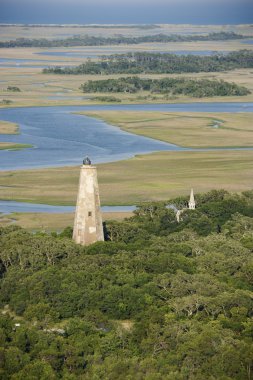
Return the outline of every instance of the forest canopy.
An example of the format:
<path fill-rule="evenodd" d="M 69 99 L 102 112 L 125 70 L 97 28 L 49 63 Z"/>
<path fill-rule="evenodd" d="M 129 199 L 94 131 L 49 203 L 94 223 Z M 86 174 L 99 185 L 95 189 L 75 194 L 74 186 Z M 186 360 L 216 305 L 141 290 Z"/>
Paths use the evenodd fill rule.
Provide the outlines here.
<path fill-rule="evenodd" d="M 248 191 L 238 196 L 219 189 L 196 196 L 197 210 L 184 210 L 179 224 L 175 218 L 175 211 L 168 207 L 168 203 L 180 209 L 187 207 L 187 198 L 182 197 L 166 202 L 146 203 L 139 206 L 133 217 L 122 222 L 111 221 L 105 224 L 106 241 L 93 244 L 87 247 L 76 245 L 71 239 L 71 227 L 58 234 L 47 235 L 43 232 L 30 233 L 13 225 L 0 229 L 0 303 L 1 307 L 0 322 L 0 377 L 6 380 L 87 379 L 123 380 L 127 379 L 152 380 L 211 380 L 215 379 L 238 380 L 249 380 L 252 372 L 252 340 L 253 232 L 253 191 Z"/>
<path fill-rule="evenodd" d="M 91 74 L 92 75 L 99 74 L 103 75 L 112 74 L 120 74 L 125 73 L 129 74 L 152 73 L 165 73 L 169 74 L 178 73 L 209 72 L 216 72 L 228 70 L 233 70 L 239 68 L 253 68 L 253 51 L 246 50 L 231 52 L 227 54 L 214 54 L 209 56 L 187 55 L 180 55 L 168 53 L 157 53 L 139 52 L 123 54 L 118 54 L 107 56 L 102 56 L 99 61 L 88 61 L 80 65 L 73 67 L 60 67 L 60 66 L 44 68 L 42 73 L 47 73 L 71 75 Z"/>
<path fill-rule="evenodd" d="M 186 35 L 188 36 L 174 34 L 168 35 L 162 34 L 146 36 L 132 37 L 127 37 L 123 36 L 107 37 L 86 35 L 82 36 L 79 35 L 62 39 L 54 39 L 52 40 L 44 38 L 37 39 L 21 38 L 14 40 L 0 42 L 0 48 L 21 47 L 62 47 L 85 46 L 96 46 L 128 44 L 136 44 L 154 42 L 179 42 L 202 41 L 219 41 L 241 39 L 248 38 L 246 36 L 232 32 L 218 32 L 216 33 L 211 33 L 207 35 Z"/>
<path fill-rule="evenodd" d="M 152 79 L 142 79 L 138 77 L 124 77 L 116 79 L 96 80 L 95 81 L 91 80 L 81 85 L 80 89 L 85 93 L 119 93 L 123 92 L 128 93 L 136 93 L 140 91 L 148 91 L 152 93 L 158 93 L 172 95 L 184 95 L 199 98 L 203 97 L 222 96 L 241 96 L 249 94 L 250 92 L 247 88 L 231 83 L 223 81 L 211 80 L 204 79 L 198 80 L 186 78 L 174 78 Z"/>

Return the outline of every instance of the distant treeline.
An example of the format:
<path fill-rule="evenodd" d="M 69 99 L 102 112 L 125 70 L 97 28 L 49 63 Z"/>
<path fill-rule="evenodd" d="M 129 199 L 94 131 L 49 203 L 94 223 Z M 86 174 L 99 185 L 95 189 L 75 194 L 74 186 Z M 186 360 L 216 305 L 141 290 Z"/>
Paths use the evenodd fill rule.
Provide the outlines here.
<path fill-rule="evenodd" d="M 83 74 L 119 74 L 164 73 L 213 72 L 228 70 L 232 70 L 238 68 L 253 68 L 253 51 L 247 50 L 236 51 L 228 54 L 218 54 L 210 56 L 206 56 L 184 55 L 180 56 L 173 54 L 149 53 L 141 52 L 107 56 L 103 56 L 101 60 L 97 62 L 87 61 L 87 62 L 75 67 L 51 67 L 43 69 L 43 73 L 66 74 L 72 74 L 76 75 Z"/>
<path fill-rule="evenodd" d="M 82 36 L 75 36 L 64 39 L 57 39 L 51 40 L 43 38 L 39 39 L 19 38 L 15 40 L 0 42 L 0 48 L 19 47 L 53 47 L 88 46 L 96 46 L 128 44 L 136 44 L 154 42 L 164 43 L 169 42 L 180 42 L 203 41 L 213 41 L 241 39 L 244 39 L 248 37 L 232 32 L 219 32 L 217 33 L 211 33 L 207 35 L 182 35 L 174 34 L 168 35 L 162 34 L 146 36 L 132 37 L 126 37 L 121 35 L 112 37 L 102 37 L 86 35 Z"/>
<path fill-rule="evenodd" d="M 89 81 L 81 85 L 81 90 L 86 93 L 123 93 L 121 92 L 130 93 L 135 93 L 141 91 L 149 91 L 153 93 L 157 93 L 175 95 L 183 95 L 201 98 L 201 97 L 224 96 L 241 96 L 249 94 L 250 92 L 247 88 L 223 81 L 211 80 L 201 79 L 203 80 L 196 80 L 185 78 L 175 78 L 153 79 L 142 79 L 138 77 L 125 77 L 125 78 Z"/>
<path fill-rule="evenodd" d="M 120 28 L 121 29 L 154 29 L 161 28 L 161 26 L 160 25 L 152 24 L 115 24 L 111 25 L 107 24 L 72 24 L 21 24 L 0 24 L 1 27 L 11 27 L 15 26 L 24 27 L 37 27 L 64 28 L 87 28 L 116 29 Z"/>

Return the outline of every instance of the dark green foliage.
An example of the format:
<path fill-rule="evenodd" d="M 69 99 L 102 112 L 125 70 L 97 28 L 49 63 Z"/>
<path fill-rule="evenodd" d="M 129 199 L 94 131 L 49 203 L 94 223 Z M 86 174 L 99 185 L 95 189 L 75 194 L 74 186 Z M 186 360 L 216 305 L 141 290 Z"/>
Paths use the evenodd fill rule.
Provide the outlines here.
<path fill-rule="evenodd" d="M 72 238 L 73 232 L 73 228 L 71 227 L 66 227 L 58 236 L 58 237 L 63 238 Z"/>
<path fill-rule="evenodd" d="M 215 33 L 211 33 L 207 35 L 190 35 L 186 36 L 180 35 L 166 35 L 162 34 L 136 37 L 125 37 L 121 35 L 116 37 L 99 37 L 87 35 L 70 37 L 65 39 L 48 40 L 44 38 L 38 39 L 19 38 L 15 40 L 0 42 L 0 48 L 19 47 L 60 47 L 64 46 L 68 47 L 79 46 L 98 46 L 109 45 L 132 44 L 137 44 L 151 42 L 176 42 L 199 41 L 219 41 L 239 39 L 244 39 L 248 37 L 232 32 L 219 32 Z"/>
<path fill-rule="evenodd" d="M 83 74 L 129 74 L 152 73 L 183 73 L 206 72 L 216 72 L 228 70 L 233 70 L 237 68 L 253 68 L 253 52 L 249 50 L 242 50 L 228 53 L 229 54 L 216 54 L 209 56 L 185 55 L 179 55 L 168 53 L 154 53 L 138 52 L 123 54 L 119 54 L 108 56 L 102 56 L 100 61 L 96 62 L 87 60 L 87 62 L 75 67 L 51 67 L 43 69 L 43 73 L 68 74 L 72 74 L 76 75 Z"/>
<path fill-rule="evenodd" d="M 196 80 L 185 78 L 146 79 L 142 79 L 138 77 L 123 77 L 118 79 L 114 79 L 98 80 L 94 81 L 90 80 L 86 83 L 82 84 L 80 88 L 83 92 L 88 93 L 102 92 L 117 93 L 123 92 L 128 93 L 135 93 L 141 91 L 149 91 L 153 93 L 157 93 L 175 95 L 185 95 L 199 98 L 203 97 L 222 96 L 240 96 L 249 94 L 250 92 L 247 88 L 223 81 L 211 80 L 204 79 L 200 80 Z"/>
<path fill-rule="evenodd" d="M 0 102 L 0 104 L 7 105 L 12 103 L 14 102 L 8 99 L 2 99 Z"/>
<path fill-rule="evenodd" d="M 15 86 L 8 86 L 7 89 L 7 91 L 17 92 L 21 92 L 20 88 Z"/>
<path fill-rule="evenodd" d="M 120 99 L 113 96 L 96 96 L 98 97 L 94 97 L 90 100 L 100 101 L 103 102 L 107 102 L 120 103 L 121 101 Z"/>
<path fill-rule="evenodd" d="M 111 222 L 106 224 L 108 242 L 96 243 L 87 247 L 78 246 L 71 241 L 72 228 L 65 229 L 61 234 L 50 236 L 43 233 L 32 234 L 15 226 L 0 228 L 0 259 L 2 276 L 0 280 L 0 379 L 9 380 L 79 379 L 84 380 L 96 379 L 201 380 L 205 379 L 250 380 L 252 371 L 252 326 L 253 232 L 252 195 L 249 191 L 239 196 L 221 190 L 196 195 L 197 209 L 183 211 L 181 222 L 177 224 L 171 204 L 185 206 L 187 199 L 180 198 L 170 201 L 170 208 L 163 202 L 147 203 L 138 207 L 133 217 L 122 222 Z"/>

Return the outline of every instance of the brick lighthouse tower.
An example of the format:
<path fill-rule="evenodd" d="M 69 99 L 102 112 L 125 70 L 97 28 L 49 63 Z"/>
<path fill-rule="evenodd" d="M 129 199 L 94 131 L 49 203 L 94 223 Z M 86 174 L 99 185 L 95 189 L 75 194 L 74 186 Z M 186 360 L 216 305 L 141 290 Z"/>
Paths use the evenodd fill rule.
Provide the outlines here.
<path fill-rule="evenodd" d="M 103 227 L 102 222 L 102 217 L 100 209 L 100 203 L 97 176 L 97 171 L 95 166 L 91 165 L 91 162 L 88 157 L 83 160 L 83 164 L 80 171 L 79 187 L 76 206 L 73 235 L 73 240 L 77 243 L 83 245 L 88 245 L 98 241 L 104 241 Z"/>

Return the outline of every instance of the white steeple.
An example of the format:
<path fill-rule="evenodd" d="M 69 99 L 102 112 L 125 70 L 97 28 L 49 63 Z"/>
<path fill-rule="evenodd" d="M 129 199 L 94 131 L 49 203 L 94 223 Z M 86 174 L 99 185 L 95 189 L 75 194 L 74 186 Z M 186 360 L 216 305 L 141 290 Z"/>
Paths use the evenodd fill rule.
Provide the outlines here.
<path fill-rule="evenodd" d="M 190 210 L 194 210 L 196 206 L 194 196 L 193 189 L 191 189 L 190 198 L 189 203 L 188 201 L 188 206 Z"/>

